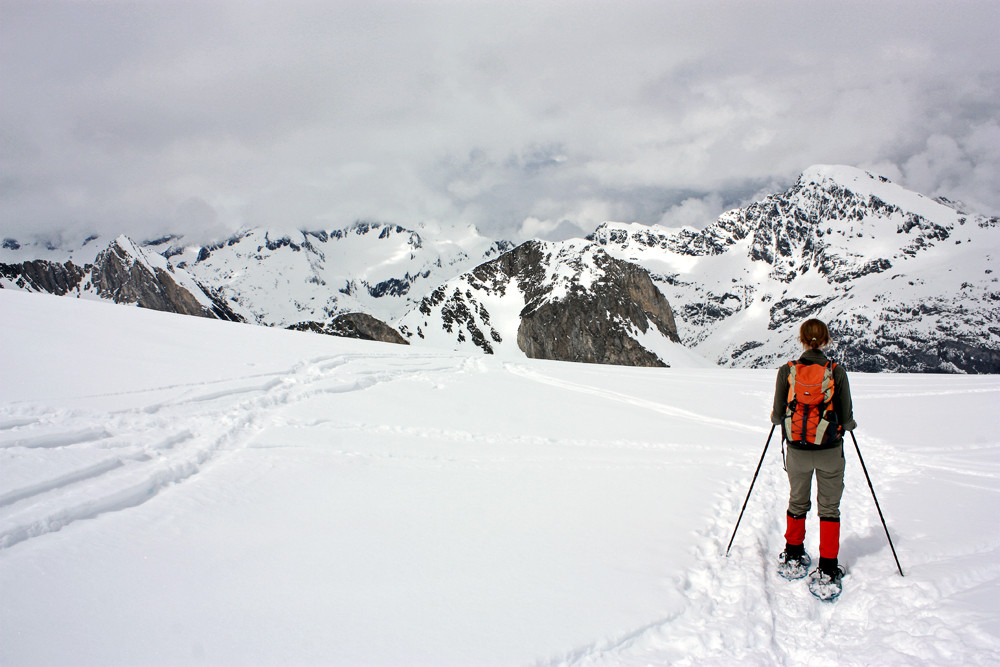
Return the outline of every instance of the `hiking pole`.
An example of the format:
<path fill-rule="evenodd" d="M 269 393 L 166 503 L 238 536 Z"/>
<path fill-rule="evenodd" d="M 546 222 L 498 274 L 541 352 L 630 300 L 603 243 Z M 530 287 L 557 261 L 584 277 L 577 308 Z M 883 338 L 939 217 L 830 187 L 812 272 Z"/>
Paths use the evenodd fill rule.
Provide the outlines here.
<path fill-rule="evenodd" d="M 776 425 L 772 425 L 772 428 L 770 432 L 759 462 L 755 472 L 749 489 L 734 530 L 731 538 L 727 547 L 726 556 L 728 557 L 729 553 L 741 520 L 749 500 L 754 484 L 756 480 Z"/>
<path fill-rule="evenodd" d="M 870 489 L 887 538 L 889 544 L 898 569 L 901 576 L 904 576 L 897 556 L 883 515 L 870 478 L 863 459 L 856 438 L 851 430 L 851 437 L 854 443 L 863 470 Z"/>

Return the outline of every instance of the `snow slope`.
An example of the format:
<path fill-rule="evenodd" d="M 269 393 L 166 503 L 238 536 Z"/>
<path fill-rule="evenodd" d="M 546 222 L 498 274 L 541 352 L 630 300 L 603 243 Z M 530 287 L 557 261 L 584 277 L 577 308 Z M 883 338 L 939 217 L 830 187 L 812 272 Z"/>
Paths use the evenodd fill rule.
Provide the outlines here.
<path fill-rule="evenodd" d="M 785 582 L 770 570 L 781 545 L 785 489 L 777 444 L 771 444 L 729 558 L 724 551 L 767 435 L 773 372 L 723 369 L 645 369 L 504 359 L 319 336 L 5 290 L 0 291 L 0 344 L 5 351 L 0 394 L 0 664 L 27 664 L 608 664 L 1000 664 L 1000 464 L 1000 441 L 991 418 L 1000 390 L 997 376 L 852 375 L 861 446 L 907 577 L 898 575 L 855 454 L 849 450 L 841 559 L 851 568 L 841 600 L 819 604 L 800 582 Z M 806 548 L 816 553 L 816 519 L 811 515 Z"/>

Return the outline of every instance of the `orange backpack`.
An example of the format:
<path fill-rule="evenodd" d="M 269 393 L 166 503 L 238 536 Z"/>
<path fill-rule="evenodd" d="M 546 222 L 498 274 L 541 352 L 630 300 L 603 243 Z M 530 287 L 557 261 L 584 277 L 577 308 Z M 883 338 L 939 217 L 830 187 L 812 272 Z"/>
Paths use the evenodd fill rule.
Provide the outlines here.
<path fill-rule="evenodd" d="M 841 437 L 842 429 L 832 405 L 835 388 L 833 370 L 837 365 L 833 362 L 828 362 L 824 365 L 787 362 L 790 368 L 788 397 L 784 422 L 784 435 L 786 440 L 795 445 L 820 448 L 831 444 Z"/>

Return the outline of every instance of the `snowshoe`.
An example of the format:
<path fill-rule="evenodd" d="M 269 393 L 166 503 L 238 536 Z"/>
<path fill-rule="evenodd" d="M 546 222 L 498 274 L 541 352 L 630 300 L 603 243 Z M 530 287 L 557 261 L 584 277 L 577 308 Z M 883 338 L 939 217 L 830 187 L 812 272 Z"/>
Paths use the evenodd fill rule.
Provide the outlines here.
<path fill-rule="evenodd" d="M 827 571 L 818 568 L 809 575 L 808 586 L 811 593 L 820 600 L 831 602 L 837 599 L 842 591 L 842 578 L 846 573 L 846 569 L 841 565 L 837 565 L 835 569 Z"/>
<path fill-rule="evenodd" d="M 789 580 L 801 579 L 807 575 L 811 564 L 811 558 L 807 553 L 795 554 L 789 554 L 787 550 L 781 553 L 778 558 L 777 569 L 777 573 L 782 577 Z"/>

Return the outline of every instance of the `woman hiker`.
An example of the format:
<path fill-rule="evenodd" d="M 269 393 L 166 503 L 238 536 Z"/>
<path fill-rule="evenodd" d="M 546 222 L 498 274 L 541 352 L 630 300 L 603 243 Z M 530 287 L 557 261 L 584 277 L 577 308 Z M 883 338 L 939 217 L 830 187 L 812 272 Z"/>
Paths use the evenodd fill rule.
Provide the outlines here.
<path fill-rule="evenodd" d="M 810 576 L 810 589 L 825 587 L 823 597 L 835 597 L 840 591 L 840 580 L 846 571 L 838 562 L 840 527 L 840 503 L 844 488 L 845 461 L 843 447 L 843 432 L 855 429 L 848 377 L 843 367 L 829 360 L 822 350 L 831 342 L 827 325 L 817 319 L 809 319 L 801 325 L 799 335 L 804 351 L 797 362 L 790 362 L 778 369 L 771 423 L 783 426 L 783 437 L 788 443 L 785 465 L 790 487 L 784 550 L 779 557 L 779 573 L 788 578 L 802 578 L 812 562 L 803 545 L 806 527 L 806 516 L 811 507 L 811 484 L 814 473 L 817 481 L 817 503 L 820 522 L 819 537 L 819 565 Z"/>

